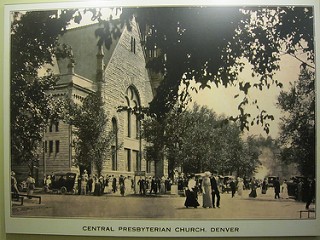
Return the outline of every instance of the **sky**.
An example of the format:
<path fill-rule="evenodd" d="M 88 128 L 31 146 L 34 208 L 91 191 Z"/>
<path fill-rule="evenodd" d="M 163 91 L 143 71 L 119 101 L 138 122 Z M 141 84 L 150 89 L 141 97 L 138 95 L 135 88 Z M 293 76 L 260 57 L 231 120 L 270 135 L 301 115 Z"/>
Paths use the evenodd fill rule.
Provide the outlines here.
<path fill-rule="evenodd" d="M 80 10 L 82 18 L 81 22 L 80 23 L 76 23 L 72 22 L 70 24 L 68 27 L 68 29 L 70 29 L 86 25 L 88 25 L 99 22 L 97 20 L 93 21 L 91 20 L 92 14 L 93 13 L 89 12 L 84 13 L 83 10 Z M 109 19 L 110 15 L 112 15 L 113 19 L 119 18 L 120 14 L 120 11 L 118 11 L 115 9 L 106 8 L 102 8 L 101 11 L 103 20 L 104 19 Z"/>
<path fill-rule="evenodd" d="M 279 133 L 279 126 L 280 118 L 282 113 L 276 106 L 277 98 L 281 90 L 288 90 L 290 83 L 298 79 L 300 70 L 298 61 L 292 57 L 287 55 L 283 55 L 280 64 L 280 71 L 276 72 L 275 78 L 279 80 L 283 84 L 283 88 L 273 86 L 268 89 L 261 91 L 252 87 L 248 95 L 250 100 L 258 99 L 259 108 L 264 109 L 275 117 L 274 121 L 270 122 L 270 131 L 269 135 L 275 139 Z M 239 94 L 238 86 L 225 88 L 223 87 L 216 88 L 213 84 L 211 89 L 208 88 L 203 90 L 199 90 L 197 94 L 194 92 L 191 94 L 193 101 L 189 106 L 190 108 L 195 103 L 201 105 L 205 105 L 214 111 L 218 114 L 223 114 L 227 116 L 235 116 L 238 112 L 238 104 L 242 101 L 243 97 L 234 98 L 235 94 Z M 268 135 L 264 132 L 263 127 L 257 125 L 250 128 L 250 131 L 244 134 L 257 135 L 261 134 L 266 137 Z M 253 80 L 249 66 L 246 66 L 246 68 L 239 76 L 240 80 L 253 81 Z M 256 106 L 248 106 L 248 111 L 252 116 L 256 116 L 258 113 Z"/>

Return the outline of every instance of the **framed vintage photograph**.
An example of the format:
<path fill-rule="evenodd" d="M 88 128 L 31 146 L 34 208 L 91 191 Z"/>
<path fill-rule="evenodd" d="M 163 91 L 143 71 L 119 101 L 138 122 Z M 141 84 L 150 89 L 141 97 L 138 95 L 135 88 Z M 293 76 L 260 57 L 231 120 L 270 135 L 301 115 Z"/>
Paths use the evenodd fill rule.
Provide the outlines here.
<path fill-rule="evenodd" d="M 99 236 L 162 237 L 233 237 L 256 236 L 319 236 L 319 158 L 317 151 L 319 132 L 316 127 L 318 116 L 319 46 L 319 0 L 247 1 L 230 1 L 223 3 L 184 1 L 131 1 L 74 2 L 15 4 L 5 6 L 4 51 L 4 141 L 5 224 L 7 233 Z"/>

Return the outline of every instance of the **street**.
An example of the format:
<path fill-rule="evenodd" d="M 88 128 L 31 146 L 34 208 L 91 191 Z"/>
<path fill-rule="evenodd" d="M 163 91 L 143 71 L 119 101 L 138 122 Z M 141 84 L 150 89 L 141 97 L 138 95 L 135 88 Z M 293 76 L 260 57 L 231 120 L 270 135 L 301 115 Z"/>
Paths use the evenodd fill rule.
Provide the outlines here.
<path fill-rule="evenodd" d="M 81 217 L 103 219 L 183 219 L 284 219 L 300 219 L 300 211 L 305 209 L 305 203 L 296 201 L 293 199 L 274 199 L 274 195 L 273 188 L 270 188 L 266 194 L 262 195 L 260 189 L 258 189 L 258 197 L 254 199 L 248 197 L 249 190 L 245 190 L 242 197 L 236 195 L 233 199 L 230 193 L 220 194 L 221 198 L 221 208 L 201 208 L 202 198 L 200 195 L 199 200 L 200 205 L 197 209 L 184 207 L 185 197 L 177 195 L 148 195 L 144 197 L 132 194 L 120 197 L 119 193 L 107 193 L 102 196 L 82 195 L 36 194 L 43 198 L 40 205 L 37 199 L 24 199 L 24 205 L 20 206 L 17 202 L 13 202 L 12 207 L 12 216 L 58 217 L 76 218 Z M 301 218 L 307 218 L 307 213 L 303 212 Z M 315 218 L 314 211 L 309 217 Z M 310 208 L 314 208 L 313 204 Z"/>

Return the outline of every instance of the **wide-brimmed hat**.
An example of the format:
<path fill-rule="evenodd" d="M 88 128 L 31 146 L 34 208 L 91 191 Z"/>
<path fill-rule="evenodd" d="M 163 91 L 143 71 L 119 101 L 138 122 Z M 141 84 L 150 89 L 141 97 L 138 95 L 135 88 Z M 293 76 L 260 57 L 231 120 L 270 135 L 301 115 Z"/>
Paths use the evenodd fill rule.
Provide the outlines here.
<path fill-rule="evenodd" d="M 211 176 L 211 172 L 209 171 L 207 171 L 203 173 L 205 174 L 203 175 L 207 176 Z"/>

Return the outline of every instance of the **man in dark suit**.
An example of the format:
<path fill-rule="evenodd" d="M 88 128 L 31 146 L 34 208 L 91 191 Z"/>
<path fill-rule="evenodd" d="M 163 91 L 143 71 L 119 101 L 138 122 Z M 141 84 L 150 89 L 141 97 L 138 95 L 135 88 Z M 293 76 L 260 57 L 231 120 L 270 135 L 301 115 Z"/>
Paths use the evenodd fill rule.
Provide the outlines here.
<path fill-rule="evenodd" d="M 310 177 L 309 177 L 307 181 L 308 182 L 307 187 L 307 194 L 306 209 L 309 209 L 310 204 L 311 204 L 315 197 L 315 179 Z"/>
<path fill-rule="evenodd" d="M 230 184 L 230 186 L 232 194 L 232 199 L 235 195 L 236 189 L 236 184 L 234 180 L 232 179 L 229 184 Z"/>
<path fill-rule="evenodd" d="M 117 180 L 115 176 L 113 174 L 112 177 L 112 191 L 115 193 L 117 190 Z"/>
<path fill-rule="evenodd" d="M 146 184 L 145 179 L 141 178 L 143 177 L 141 175 L 140 178 L 138 181 L 139 190 L 139 194 L 144 195 L 146 194 L 145 189 L 146 191 L 146 186 L 145 186 Z"/>
<path fill-rule="evenodd" d="M 215 206 L 219 208 L 220 208 L 220 194 L 217 181 L 216 176 L 217 178 L 217 174 L 218 173 L 214 172 L 212 177 L 211 178 L 210 183 L 211 181 L 212 197 L 212 205 L 214 209 L 215 207 Z"/>
<path fill-rule="evenodd" d="M 280 184 L 279 177 L 277 177 L 274 181 L 273 185 L 275 193 L 275 199 L 278 199 L 276 198 L 280 199 Z"/>

